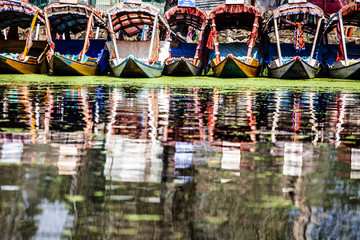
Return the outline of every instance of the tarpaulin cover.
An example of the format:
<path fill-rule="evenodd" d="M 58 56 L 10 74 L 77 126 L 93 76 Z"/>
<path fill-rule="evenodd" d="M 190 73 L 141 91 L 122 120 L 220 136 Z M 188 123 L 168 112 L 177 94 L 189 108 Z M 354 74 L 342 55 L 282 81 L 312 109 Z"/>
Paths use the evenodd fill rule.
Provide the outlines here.
<path fill-rule="evenodd" d="M 79 54 L 80 52 L 83 48 L 84 44 L 84 40 L 54 40 L 55 46 L 55 52 L 59 52 L 61 54 Z M 105 48 L 105 44 L 106 40 L 90 40 L 90 47 L 87 52 L 86 55 L 94 58 L 97 58 L 99 54 Z"/>
<path fill-rule="evenodd" d="M 197 44 L 193 43 L 180 43 L 178 47 L 179 48 L 171 48 L 171 56 L 174 57 L 180 57 L 182 56 L 188 58 L 192 58 L 194 57 L 196 52 Z"/>
<path fill-rule="evenodd" d="M 330 45 L 323 46 L 322 52 L 323 50 L 323 56 L 324 64 L 328 65 L 332 65 L 335 61 L 336 62 L 339 45 L 337 44 L 328 44 Z M 358 46 L 354 43 L 347 43 L 346 46 L 347 49 L 348 59 L 359 59 L 360 57 L 360 47 Z"/>
<path fill-rule="evenodd" d="M 247 56 L 248 46 L 246 43 L 242 43 L 236 42 L 237 43 L 233 43 L 219 44 L 220 53 L 220 57 L 226 57 L 230 54 L 237 58 L 244 58 Z M 252 57 L 256 59 L 261 63 L 263 61 L 260 50 L 257 46 L 254 46 L 252 52 Z M 209 54 L 209 58 L 208 64 L 210 64 L 212 60 L 216 57 L 215 55 L 215 51 L 210 49 Z"/>
<path fill-rule="evenodd" d="M 304 50 L 300 52 L 296 52 L 296 51 L 293 44 L 291 43 L 284 43 L 282 44 L 281 45 L 281 53 L 283 58 L 285 59 L 289 57 L 297 56 L 302 57 L 309 57 L 310 55 L 313 44 L 305 44 L 305 50 Z M 279 56 L 278 55 L 277 47 L 276 43 L 266 43 L 264 46 L 264 53 L 265 63 L 270 64 L 271 60 L 272 61 Z M 320 62 L 324 61 L 323 60 L 322 56 L 323 52 L 323 48 L 322 48 L 319 43 L 316 47 L 314 54 L 313 59 L 317 60 Z"/>

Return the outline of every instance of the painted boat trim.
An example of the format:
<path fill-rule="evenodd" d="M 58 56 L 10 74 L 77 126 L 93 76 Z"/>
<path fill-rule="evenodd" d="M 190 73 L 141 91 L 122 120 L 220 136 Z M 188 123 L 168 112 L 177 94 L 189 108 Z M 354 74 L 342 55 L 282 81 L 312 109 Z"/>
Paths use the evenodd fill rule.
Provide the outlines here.
<path fill-rule="evenodd" d="M 52 62 L 51 67 L 53 74 L 53 75 L 57 75 L 78 76 L 90 76 L 97 75 L 100 73 L 100 69 L 99 64 L 95 65 L 77 62 L 77 61 L 70 59 L 62 55 L 54 55 L 51 60 Z M 53 63 L 60 64 L 60 66 L 57 66 Z M 65 68 L 66 72 L 65 74 L 63 69 Z"/>
<path fill-rule="evenodd" d="M 232 56 L 227 56 L 226 58 L 217 65 L 216 66 L 212 66 L 214 72 L 214 76 L 217 77 L 232 77 L 236 78 L 237 77 L 250 78 L 258 76 L 259 73 L 261 68 L 261 64 L 256 60 L 256 62 L 254 62 L 254 65 L 250 65 L 243 62 Z M 230 65 L 235 66 L 238 72 L 229 74 L 223 71 Z M 214 65 L 213 62 L 212 65 Z"/>
<path fill-rule="evenodd" d="M 42 64 L 44 60 L 43 60 L 39 63 L 35 64 L 19 61 L 21 60 L 14 59 L 4 56 L 0 55 L 0 73 L 3 74 L 39 74 L 41 65 Z M 19 68 L 14 67 L 11 63 L 16 64 L 14 65 L 19 65 Z M 25 70 L 28 69 L 27 71 Z"/>

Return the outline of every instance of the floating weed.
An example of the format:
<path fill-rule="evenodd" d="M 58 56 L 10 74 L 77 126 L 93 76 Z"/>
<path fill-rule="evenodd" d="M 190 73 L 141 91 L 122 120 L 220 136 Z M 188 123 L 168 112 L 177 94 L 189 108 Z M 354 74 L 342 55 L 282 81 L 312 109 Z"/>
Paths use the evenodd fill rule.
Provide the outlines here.
<path fill-rule="evenodd" d="M 161 195 L 161 191 L 160 190 L 156 190 L 153 192 L 155 196 L 160 196 Z"/>
<path fill-rule="evenodd" d="M 357 136 L 353 135 L 348 135 L 350 136 L 346 136 L 345 139 L 349 140 L 353 140 L 357 139 Z"/>
<path fill-rule="evenodd" d="M 183 233 L 179 232 L 175 232 L 174 235 L 175 238 L 178 239 L 182 238 L 183 237 Z"/>
<path fill-rule="evenodd" d="M 127 214 L 129 215 L 125 215 L 125 219 L 129 221 L 160 221 L 162 220 L 162 216 L 160 215 L 143 215 L 131 214 Z"/>
<path fill-rule="evenodd" d="M 66 193 L 65 198 L 71 202 L 81 202 L 85 200 L 84 196 L 80 195 L 74 195 L 72 196 L 67 194 Z"/>
<path fill-rule="evenodd" d="M 72 232 L 69 230 L 64 230 L 62 233 L 63 236 L 66 237 L 71 237 L 72 236 Z"/>
<path fill-rule="evenodd" d="M 221 224 L 228 220 L 226 217 L 220 217 L 208 216 L 204 218 L 205 221 L 212 224 Z"/>
<path fill-rule="evenodd" d="M 135 235 L 137 234 L 137 230 L 135 229 L 120 229 L 119 232 L 119 234 L 124 235 Z"/>
<path fill-rule="evenodd" d="M 95 226 L 91 226 L 89 229 L 90 231 L 94 233 L 98 233 L 99 232 L 99 228 Z"/>
<path fill-rule="evenodd" d="M 292 138 L 295 139 L 305 139 L 310 137 L 310 135 L 293 135 Z"/>
<path fill-rule="evenodd" d="M 104 193 L 101 191 L 97 191 L 93 194 L 95 195 L 93 196 L 100 197 L 104 196 Z"/>

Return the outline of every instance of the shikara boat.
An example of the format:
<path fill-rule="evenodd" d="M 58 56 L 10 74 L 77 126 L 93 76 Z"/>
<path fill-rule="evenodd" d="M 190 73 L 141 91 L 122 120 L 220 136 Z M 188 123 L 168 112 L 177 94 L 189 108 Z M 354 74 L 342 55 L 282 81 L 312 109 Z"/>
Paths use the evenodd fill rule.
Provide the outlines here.
<path fill-rule="evenodd" d="M 285 4 L 275 9 L 266 24 L 263 34 L 270 38 L 269 35 L 275 32 L 276 41 L 276 45 L 272 44 L 268 38 L 268 43 L 264 43 L 265 61 L 268 65 L 268 74 L 270 77 L 286 79 L 305 79 L 314 78 L 320 66 L 321 58 L 322 54 L 321 49 L 317 44 L 320 28 L 323 27 L 324 14 L 322 9 L 312 3 L 293 1 L 290 0 L 288 4 Z M 295 27 L 293 47 L 292 44 L 280 43 L 279 31 L 293 29 Z M 313 44 L 305 44 L 304 36 L 304 32 L 314 36 Z"/>
<path fill-rule="evenodd" d="M 83 3 L 74 3 L 62 1 L 48 4 L 44 9 L 46 24 L 46 35 L 48 43 L 51 46 L 47 55 L 51 74 L 56 75 L 87 76 L 105 74 L 109 70 L 106 66 L 108 61 L 105 49 L 105 45 L 106 39 L 102 40 L 98 40 L 99 30 L 106 28 L 105 16 L 101 11 Z M 86 36 L 84 40 L 75 39 L 82 33 Z M 90 40 L 93 36 L 93 28 L 96 28 L 95 40 Z"/>
<path fill-rule="evenodd" d="M 332 78 L 345 79 L 360 79 L 360 45 L 355 43 L 355 40 L 351 43 L 346 44 L 346 35 L 344 31 L 344 26 L 360 27 L 360 3 L 354 2 L 343 6 L 337 13 L 332 16 L 326 24 L 323 36 L 325 37 L 336 28 L 337 35 L 341 43 L 334 45 L 329 44 L 325 47 L 327 51 L 326 55 L 327 57 L 325 60 L 326 64 L 326 68 L 328 76 Z M 328 40 L 326 37 L 326 41 Z"/>
<path fill-rule="evenodd" d="M 148 3 L 134 2 L 129 1 L 127 2 L 121 2 L 115 5 L 108 10 L 108 20 L 110 34 L 112 41 L 107 41 L 107 47 L 110 53 L 110 65 L 113 71 L 114 76 L 119 77 L 131 77 L 146 78 L 161 77 L 165 65 L 165 61 L 169 56 L 170 42 L 162 40 L 169 39 L 170 29 L 166 21 L 160 13 L 160 10 Z"/>
<path fill-rule="evenodd" d="M 0 36 L 0 74 L 33 74 L 46 73 L 45 55 L 46 41 L 38 41 L 39 33 L 39 26 L 45 24 L 43 11 L 37 7 L 27 2 L 9 1 L 0 1 L 0 27 L 1 31 Z M 19 28 L 28 29 L 26 40 L 19 40 L 20 33 Z"/>
<path fill-rule="evenodd" d="M 211 51 L 209 55 L 210 66 L 211 66 L 216 77 L 239 77 L 243 78 L 254 77 L 258 75 L 261 69 L 261 54 L 256 42 L 258 39 L 258 32 L 261 31 L 262 19 L 260 11 L 254 6 L 244 3 L 240 0 L 238 4 L 233 4 L 234 1 L 228 1 L 232 4 L 224 4 L 213 8 L 209 15 L 209 22 L 211 29 L 207 45 L 208 49 L 215 49 L 215 51 Z M 240 29 L 250 31 L 249 38 L 247 43 L 240 43 L 240 42 L 221 44 L 218 43 L 218 31 L 224 30 L 227 29 Z"/>
<path fill-rule="evenodd" d="M 172 31 L 175 35 L 171 41 L 171 56 L 166 60 L 166 64 L 163 73 L 164 75 L 181 76 L 197 76 L 201 75 L 203 68 L 203 64 L 206 60 L 206 39 L 205 29 L 208 17 L 206 12 L 194 6 L 186 6 L 179 5 L 168 9 L 165 13 L 165 18 L 169 24 Z M 195 37 L 195 30 L 199 31 L 199 39 L 198 43 L 193 43 L 189 42 Z M 186 36 L 184 37 L 176 30 L 182 30 Z"/>

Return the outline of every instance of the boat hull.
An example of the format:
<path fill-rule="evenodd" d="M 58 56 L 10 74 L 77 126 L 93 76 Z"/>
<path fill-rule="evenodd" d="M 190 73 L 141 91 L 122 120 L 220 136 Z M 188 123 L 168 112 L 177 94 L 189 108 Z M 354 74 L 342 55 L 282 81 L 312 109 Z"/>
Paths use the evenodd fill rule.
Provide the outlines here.
<path fill-rule="evenodd" d="M 358 62 L 352 65 L 339 67 L 337 68 L 328 68 L 327 70 L 329 77 L 339 79 L 349 79 L 360 80 L 360 62 Z"/>
<path fill-rule="evenodd" d="M 230 78 L 250 78 L 258 76 L 259 73 L 261 69 L 261 65 L 257 60 L 253 60 L 251 64 L 247 64 L 239 60 L 234 57 L 227 56 L 224 60 L 217 65 L 216 65 L 212 61 L 212 66 L 214 74 L 215 77 Z"/>
<path fill-rule="evenodd" d="M 318 69 L 318 63 L 315 64 L 317 67 L 312 66 L 303 60 L 299 58 L 290 61 L 279 67 L 277 67 L 273 68 L 269 67 L 269 73 L 270 77 L 282 79 L 309 79 L 314 78 Z"/>
<path fill-rule="evenodd" d="M 61 55 L 53 55 L 51 59 L 50 67 L 52 71 L 52 74 L 58 76 L 87 76 L 100 75 L 101 71 L 99 65 L 92 65 L 84 63 L 82 63 L 72 60 Z"/>
<path fill-rule="evenodd" d="M 163 70 L 163 75 L 172 76 L 197 76 L 201 75 L 202 70 L 201 66 L 196 66 L 192 63 L 184 59 L 180 59 L 170 64 L 165 65 L 164 72 Z"/>
<path fill-rule="evenodd" d="M 30 61 L 23 62 L 16 59 L 14 59 L 3 56 L 0 55 L 0 73 L 3 74 L 36 74 L 43 73 L 44 69 L 43 69 L 42 65 L 44 65 L 44 61 L 43 60 L 39 63 L 38 64 L 36 60 L 34 61 L 28 62 Z"/>
<path fill-rule="evenodd" d="M 149 65 L 137 60 L 137 59 L 129 57 L 120 63 L 121 64 L 115 65 L 112 61 L 110 64 L 112 68 L 114 76 L 124 78 L 151 78 L 160 77 L 165 66 L 157 63 L 153 65 Z"/>

